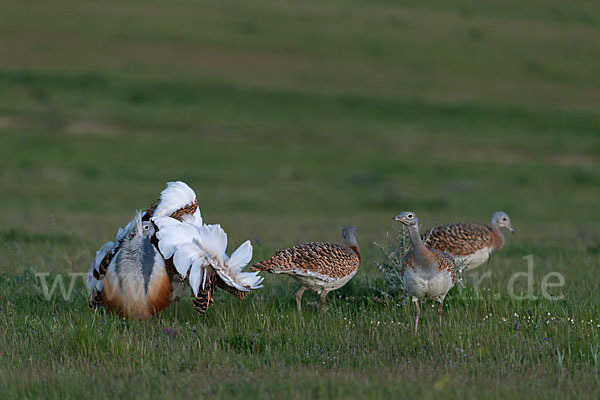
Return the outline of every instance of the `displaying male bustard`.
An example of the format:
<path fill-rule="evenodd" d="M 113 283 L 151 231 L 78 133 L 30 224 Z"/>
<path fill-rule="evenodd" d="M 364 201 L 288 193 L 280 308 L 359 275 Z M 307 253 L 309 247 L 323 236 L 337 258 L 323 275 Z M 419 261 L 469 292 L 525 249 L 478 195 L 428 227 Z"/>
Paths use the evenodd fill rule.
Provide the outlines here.
<path fill-rule="evenodd" d="M 509 216 L 501 210 L 493 214 L 491 221 L 491 227 L 483 224 L 475 223 L 461 222 L 443 225 L 435 227 L 424 233 L 422 237 L 427 246 L 449 253 L 454 257 L 457 264 L 463 264 L 467 270 L 475 268 L 486 262 L 492 254 L 498 251 L 504 245 L 505 239 L 503 234 L 501 228 L 505 228 L 514 233 Z"/>
<path fill-rule="evenodd" d="M 199 313 L 204 313 L 213 300 L 213 294 L 217 287 L 225 290 L 243 300 L 251 290 L 260 288 L 263 278 L 252 272 L 240 272 L 252 259 L 252 247 L 249 241 L 244 242 L 230 257 L 226 254 L 227 235 L 219 225 L 204 225 L 194 191 L 182 182 L 169 182 L 166 189 L 162 191 L 157 205 L 137 214 L 124 229 L 120 228 L 115 241 L 104 244 L 97 253 L 88 272 L 88 287 L 91 292 L 89 304 L 92 308 L 102 305 L 124 317 L 146 319 L 159 312 L 175 300 L 175 315 L 178 299 L 187 285 L 191 286 L 194 306 Z"/>
<path fill-rule="evenodd" d="M 406 292 L 412 299 L 415 309 L 415 320 L 414 333 L 417 335 L 420 311 L 419 299 L 428 298 L 438 302 L 438 313 L 440 329 L 442 324 L 443 304 L 445 297 L 456 281 L 455 262 L 452 256 L 436 249 L 426 247 L 419 234 L 418 218 L 415 213 L 406 210 L 393 218 L 407 226 L 412 245 L 412 249 L 407 253 L 403 261 L 402 278 Z"/>
<path fill-rule="evenodd" d="M 296 294 L 297 310 L 301 313 L 301 301 L 303 293 L 307 288 L 320 294 L 321 311 L 324 315 L 326 308 L 325 300 L 327 293 L 343 286 L 356 274 L 361 262 L 360 252 L 356 237 L 356 229 L 351 226 L 344 226 L 342 232 L 346 245 L 326 242 L 309 242 L 276 252 L 272 257 L 256 264 L 252 267 L 252 271 L 266 271 L 277 274 L 286 274 L 294 278 L 300 283 L 301 287 Z"/>

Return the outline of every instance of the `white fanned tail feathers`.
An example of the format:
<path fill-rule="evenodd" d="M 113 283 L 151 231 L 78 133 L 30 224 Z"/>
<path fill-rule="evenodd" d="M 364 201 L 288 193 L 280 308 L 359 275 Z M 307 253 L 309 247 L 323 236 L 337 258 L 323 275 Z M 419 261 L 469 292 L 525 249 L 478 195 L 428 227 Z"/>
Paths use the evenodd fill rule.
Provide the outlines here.
<path fill-rule="evenodd" d="M 192 215 L 186 214 L 182 217 L 183 221 L 186 222 L 191 225 L 198 226 L 202 226 L 203 224 L 203 219 L 202 219 L 199 207 L 198 207 L 194 213 Z"/>
<path fill-rule="evenodd" d="M 248 241 L 244 242 L 229 258 L 225 252 L 227 245 L 227 235 L 219 224 L 214 225 L 208 225 L 198 228 L 200 238 L 197 241 L 196 245 L 206 253 L 206 257 L 221 279 L 227 284 L 239 290 L 244 291 L 260 288 L 263 278 L 258 276 L 256 272 L 240 272 L 250 261 L 252 257 L 252 244 Z"/>
<path fill-rule="evenodd" d="M 252 289 L 257 289 L 262 287 L 261 284 L 264 278 L 258 275 L 258 272 L 242 272 L 242 269 L 251 261 L 253 248 L 249 240 L 247 240 L 239 246 L 229 259 L 224 263 L 228 271 L 236 278 L 235 283 L 244 287 Z M 227 281 L 222 274 L 220 274 L 221 278 L 227 283 Z"/>
<path fill-rule="evenodd" d="M 262 287 L 261 283 L 263 279 L 255 272 L 240 272 L 249 263 L 252 257 L 252 247 L 249 241 L 244 242 L 233 254 L 231 258 L 226 254 L 227 240 L 227 235 L 220 225 L 205 225 L 201 223 L 201 219 L 191 217 L 183 223 L 168 217 L 160 216 L 152 219 L 158 228 L 159 249 L 165 258 L 173 257 L 173 263 L 179 274 L 185 277 L 189 275 L 189 282 L 196 296 L 200 288 L 204 289 L 207 277 L 206 269 L 211 267 L 226 284 L 241 291 L 248 291 Z"/>
<path fill-rule="evenodd" d="M 163 216 L 169 216 L 176 211 L 192 204 L 196 201 L 196 194 L 187 184 L 181 181 L 176 181 L 174 182 L 168 182 L 166 188 L 161 193 L 159 202 L 153 215 L 156 217 Z"/>

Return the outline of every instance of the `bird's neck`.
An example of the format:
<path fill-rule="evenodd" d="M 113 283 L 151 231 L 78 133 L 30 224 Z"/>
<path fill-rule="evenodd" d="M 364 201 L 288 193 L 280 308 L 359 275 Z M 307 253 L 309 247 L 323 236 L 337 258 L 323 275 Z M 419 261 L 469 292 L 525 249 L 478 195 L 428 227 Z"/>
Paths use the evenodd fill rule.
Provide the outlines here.
<path fill-rule="evenodd" d="M 494 220 L 491 224 L 492 233 L 493 239 L 494 251 L 498 251 L 504 244 L 505 238 L 504 240 L 504 235 L 498 223 Z"/>
<path fill-rule="evenodd" d="M 359 263 L 361 260 L 361 256 L 360 251 L 356 237 L 354 234 L 349 234 L 347 238 L 346 239 L 346 245 L 350 248 L 355 252 L 359 259 Z"/>
<path fill-rule="evenodd" d="M 415 257 L 417 264 L 421 264 L 421 265 L 425 264 L 428 258 L 427 256 L 429 252 L 425 246 L 420 236 L 419 231 L 418 225 L 412 225 L 408 227 L 409 235 L 411 242 L 413 246 Z"/>

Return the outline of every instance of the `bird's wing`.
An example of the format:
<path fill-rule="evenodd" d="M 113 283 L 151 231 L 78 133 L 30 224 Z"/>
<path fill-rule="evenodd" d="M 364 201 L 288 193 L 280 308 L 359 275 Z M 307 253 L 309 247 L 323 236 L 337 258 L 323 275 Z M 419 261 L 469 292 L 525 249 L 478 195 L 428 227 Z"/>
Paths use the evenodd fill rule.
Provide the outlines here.
<path fill-rule="evenodd" d="M 132 220 L 127 224 L 125 228 L 119 228 L 114 242 L 106 242 L 98 251 L 88 270 L 88 276 L 87 285 L 90 291 L 90 296 L 89 303 L 90 307 L 94 308 L 102 303 L 100 294 L 103 288 L 103 281 L 107 270 L 112 260 L 121 247 L 123 241 L 141 232 L 141 223 L 142 213 L 138 212 Z"/>
<path fill-rule="evenodd" d="M 218 278 L 216 283 L 217 287 L 229 293 L 237 298 L 241 300 L 244 300 L 249 295 L 250 291 L 244 291 L 233 288 L 235 287 L 230 286 L 224 282 L 224 281 L 219 278 Z"/>
<path fill-rule="evenodd" d="M 437 263 L 439 270 L 441 271 L 445 270 L 451 273 L 453 285 L 456 281 L 456 263 L 454 259 L 451 255 L 446 252 L 440 251 L 436 249 L 430 249 Z"/>
<path fill-rule="evenodd" d="M 103 303 L 101 292 L 103 288 L 103 281 L 109 264 L 112 258 L 112 250 L 114 246 L 114 242 L 107 242 L 100 248 L 90 266 L 88 273 L 87 286 L 90 291 L 89 304 L 90 308 L 95 308 Z"/>
<path fill-rule="evenodd" d="M 300 275 L 307 275 L 314 276 L 315 274 L 332 279 L 340 278 L 348 275 L 354 272 L 360 266 L 360 260 L 354 251 L 347 247 L 337 243 L 321 242 L 309 242 L 276 252 L 273 256 L 268 259 L 253 266 L 253 270 L 258 271 L 262 270 L 277 273 L 286 273 Z"/>
<path fill-rule="evenodd" d="M 403 259 L 402 267 L 401 276 L 404 276 L 404 274 L 407 268 L 414 269 L 415 257 L 414 252 L 414 248 L 411 248 L 405 255 Z"/>
<path fill-rule="evenodd" d="M 90 266 L 88 273 L 87 286 L 90 291 L 102 289 L 102 280 L 106 272 L 106 266 L 101 264 L 103 260 L 104 260 L 108 253 L 112 251 L 114 244 L 113 242 L 107 242 L 98 250 L 95 257 Z"/>
<path fill-rule="evenodd" d="M 155 209 L 151 211 L 151 216 L 155 217 L 162 216 L 170 216 L 179 219 L 184 215 L 188 214 L 192 214 L 196 211 L 198 206 L 195 192 L 186 184 L 180 180 L 175 182 L 168 182 L 166 188 L 161 192 L 159 201 Z"/>
<path fill-rule="evenodd" d="M 467 256 L 485 247 L 492 247 L 493 243 L 493 238 L 491 228 L 483 224 L 471 223 L 455 223 L 439 226 L 431 229 L 422 235 L 424 241 L 426 246 L 450 253 L 454 255 Z"/>

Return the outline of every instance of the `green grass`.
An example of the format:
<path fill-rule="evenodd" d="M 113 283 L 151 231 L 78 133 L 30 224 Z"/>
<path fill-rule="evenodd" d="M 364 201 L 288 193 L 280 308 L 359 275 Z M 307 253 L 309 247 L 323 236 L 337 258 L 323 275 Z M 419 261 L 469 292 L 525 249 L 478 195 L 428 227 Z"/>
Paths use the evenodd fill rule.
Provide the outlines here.
<path fill-rule="evenodd" d="M 600 302 L 597 295 L 600 246 L 598 203 L 600 196 L 600 43 L 600 9 L 592 2 L 543 0 L 530 5 L 517 1 L 483 4 L 469 2 L 313 1 L 296 4 L 260 0 L 255 2 L 127 1 L 99 2 L 64 0 L 46 4 L 1 1 L 0 23 L 0 341 L 0 398 L 43 398 L 191 396 L 298 398 L 330 397 L 595 398 L 600 394 Z M 50 273 L 46 280 L 86 271 L 95 251 L 134 215 L 154 201 L 168 180 L 183 179 L 196 190 L 205 221 L 224 225 L 233 248 L 248 238 L 254 241 L 254 262 L 265 258 L 275 250 L 308 240 L 341 240 L 341 226 L 356 224 L 365 263 L 349 285 L 330 295 L 327 319 L 319 319 L 315 294 L 306 294 L 302 318 L 295 312 L 296 283 L 284 277 L 266 276 L 265 286 L 242 303 L 221 291 L 205 316 L 196 315 L 189 300 L 183 301 L 177 322 L 169 310 L 150 322 L 127 321 L 88 309 L 83 278 L 78 277 L 71 301 L 56 295 L 46 302 L 37 273 Z M 509 236 L 506 247 L 448 297 L 442 333 L 437 329 L 435 309 L 424 305 L 419 337 L 411 336 L 412 310 L 399 296 L 383 301 L 383 280 L 374 263 L 382 257 L 372 242 L 384 243 L 394 215 L 408 209 L 417 212 L 424 227 L 456 220 L 488 221 L 496 209 L 509 213 L 517 232 Z M 506 288 L 512 274 L 527 271 L 526 255 L 534 254 L 534 300 L 514 301 Z M 565 287 L 549 289 L 565 299 L 551 302 L 541 296 L 541 281 L 551 271 L 565 277 Z M 528 288 L 524 277 L 514 285 L 518 294 Z M 474 278 L 491 273 L 475 291 Z"/>

